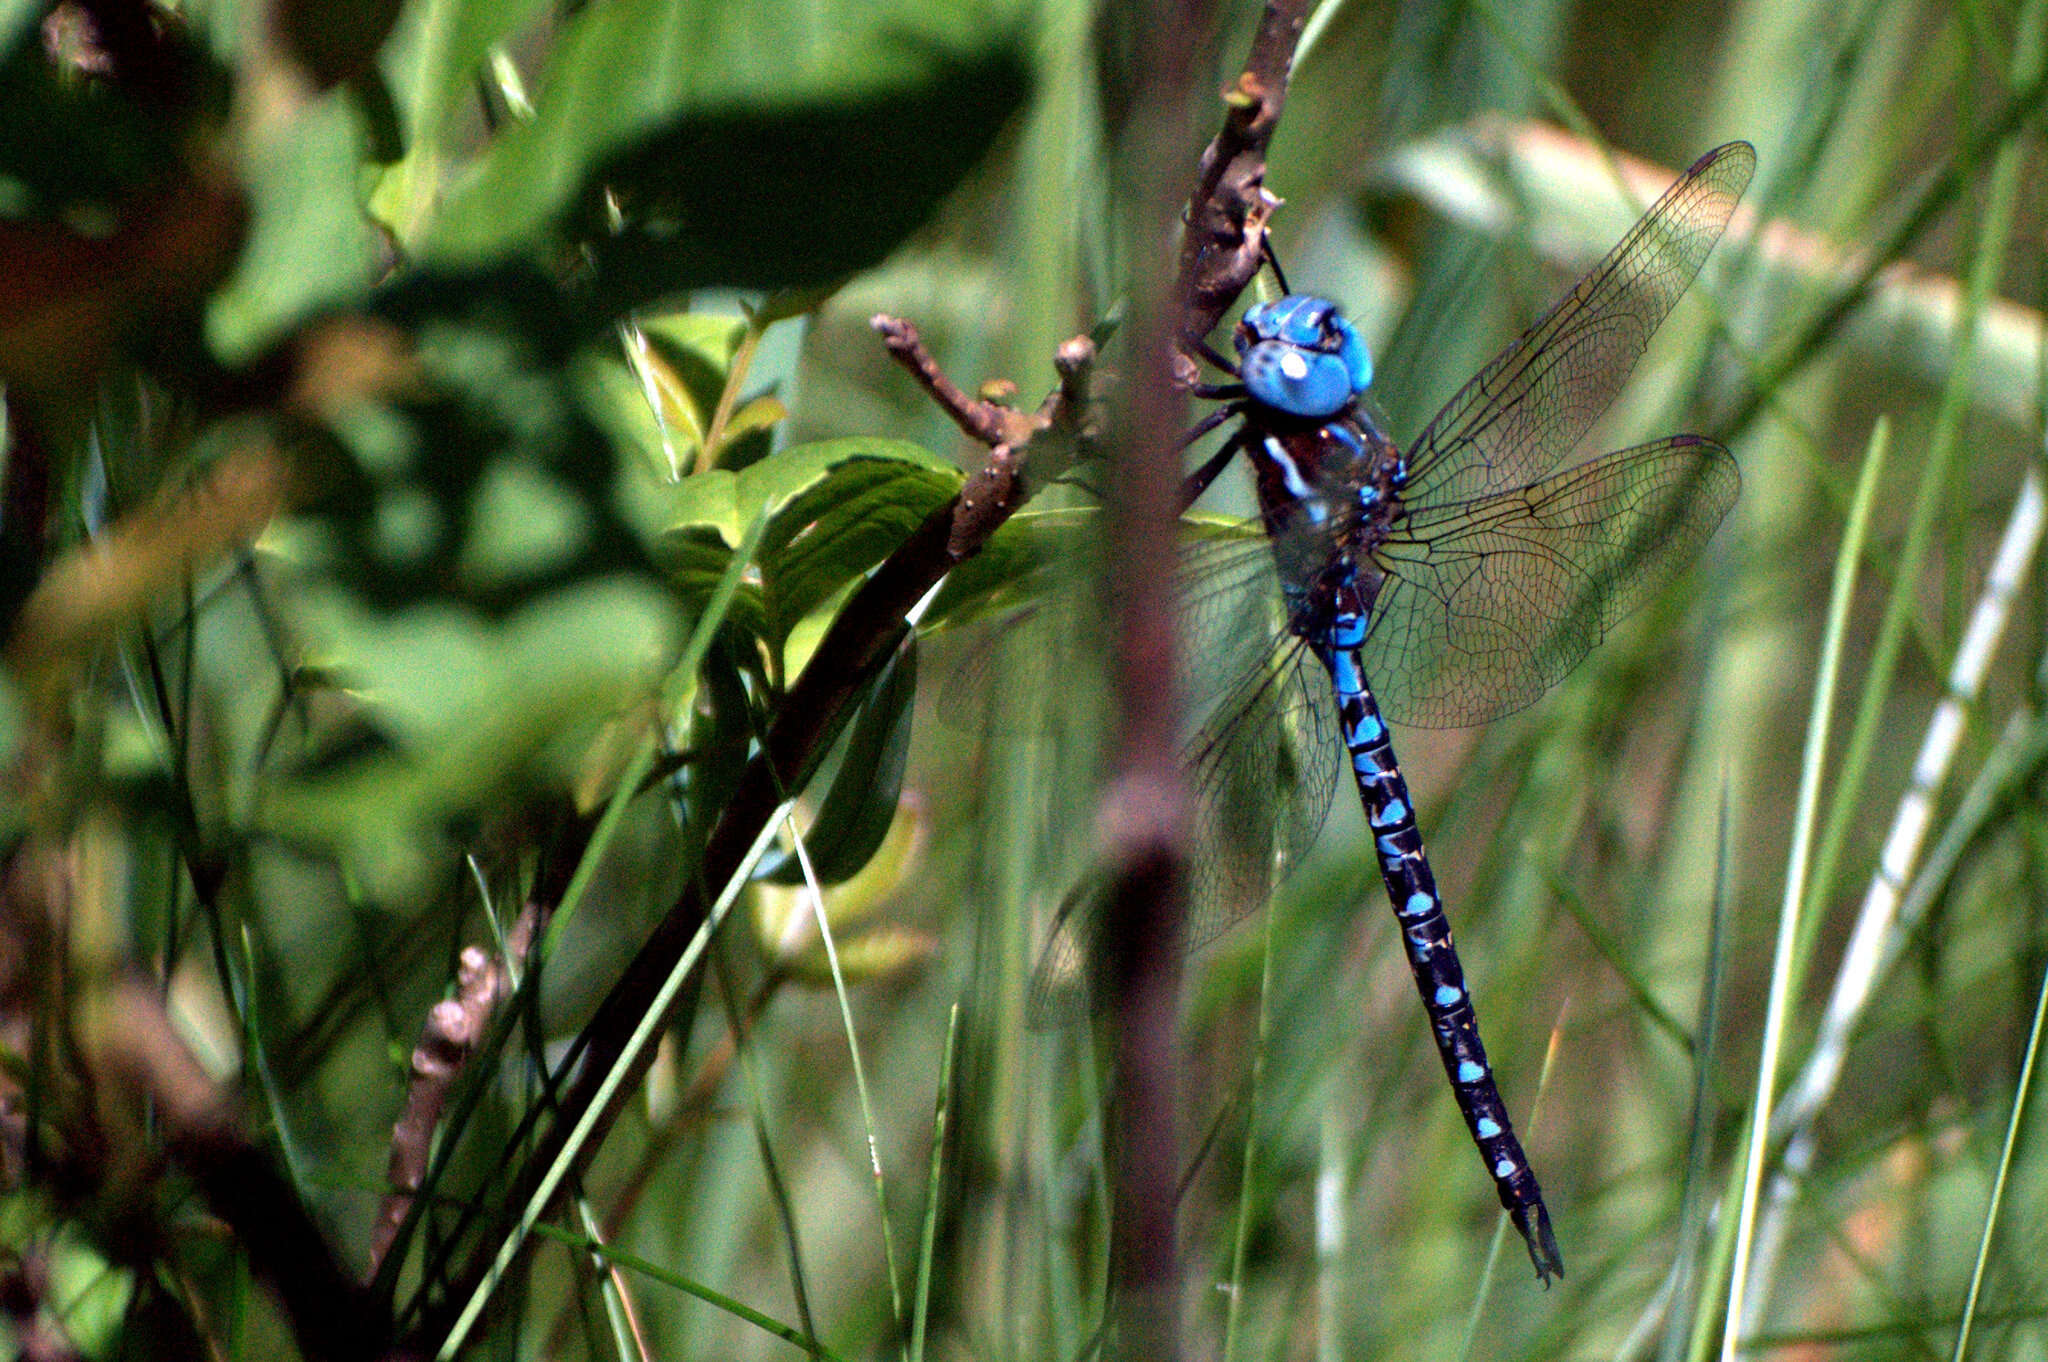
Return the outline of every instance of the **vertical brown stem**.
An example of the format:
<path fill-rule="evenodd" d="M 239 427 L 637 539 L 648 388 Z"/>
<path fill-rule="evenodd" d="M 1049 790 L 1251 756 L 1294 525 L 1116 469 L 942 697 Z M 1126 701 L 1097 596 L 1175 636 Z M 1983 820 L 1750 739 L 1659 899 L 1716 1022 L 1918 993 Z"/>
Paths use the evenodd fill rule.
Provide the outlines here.
<path fill-rule="evenodd" d="M 1117 727 L 1101 825 L 1114 878 L 1106 906 L 1107 986 L 1117 1028 L 1112 1146 L 1114 1316 L 1119 1356 L 1155 1362 L 1178 1358 L 1180 1346 L 1175 1196 L 1180 1055 L 1175 1013 L 1188 819 L 1180 766 L 1174 591 L 1184 401 L 1171 373 L 1185 310 L 1162 259 L 1187 187 L 1195 47 L 1213 28 L 1206 0 L 1154 0 L 1136 20 L 1133 87 L 1139 91 L 1114 161 L 1130 255 L 1138 263 L 1129 288 L 1133 309 L 1134 375 L 1111 427 L 1105 562 L 1111 624 L 1111 677 L 1117 699 Z"/>
<path fill-rule="evenodd" d="M 1183 206 L 1185 153 L 1192 141 L 1197 53 L 1214 20 L 1206 0 L 1155 0 L 1134 19 L 1137 99 L 1115 158 L 1131 257 L 1141 263 L 1131 285 L 1136 375 L 1112 431 L 1106 559 L 1118 727 L 1102 824 L 1115 877 L 1106 907 L 1107 981 L 1117 1020 L 1115 1112 L 1112 1124 L 1113 1274 L 1118 1353 L 1135 1359 L 1177 1359 L 1180 1347 L 1176 1230 L 1179 1050 L 1175 1003 L 1184 912 L 1189 805 L 1181 768 L 1174 571 L 1182 496 L 1181 451 L 1185 417 L 1176 360 L 1186 346 L 1207 334 L 1261 265 L 1265 217 L 1273 205 L 1263 186 L 1265 148 L 1280 115 L 1293 51 L 1306 11 L 1302 0 L 1269 0 L 1222 129 L 1203 157 L 1185 208 L 1179 279 L 1152 264 Z"/>

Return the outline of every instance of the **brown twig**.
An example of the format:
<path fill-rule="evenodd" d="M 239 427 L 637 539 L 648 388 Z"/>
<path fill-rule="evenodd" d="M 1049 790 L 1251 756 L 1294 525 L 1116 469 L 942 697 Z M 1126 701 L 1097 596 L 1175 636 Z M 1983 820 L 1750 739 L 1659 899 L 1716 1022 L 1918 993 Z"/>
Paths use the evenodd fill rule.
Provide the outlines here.
<path fill-rule="evenodd" d="M 849 598 L 781 705 L 758 754 L 751 760 L 707 841 L 698 876 L 656 927 L 587 1025 L 576 1071 L 547 1134 L 537 1144 L 512 1199 L 521 1202 L 590 1109 L 663 983 L 706 920 L 711 894 L 732 877 L 792 784 L 906 633 L 906 613 L 951 569 L 978 551 L 1022 500 L 1027 452 L 1043 437 L 1080 434 L 1094 346 L 1083 337 L 1067 342 L 1060 350 L 1061 389 L 1018 427 L 1006 409 L 972 399 L 943 375 L 906 322 L 878 317 L 885 344 L 957 423 L 992 452 L 954 501 L 930 515 Z M 1200 185 L 1190 205 L 1182 273 L 1154 358 L 1207 331 L 1255 273 L 1263 250 L 1263 154 L 1279 111 L 1306 0 L 1272 0 L 1226 122 L 1204 163 Z M 435 1310 L 423 1319 L 415 1337 L 436 1340 L 488 1270 L 496 1249 L 480 1245 Z M 579 1174 L 652 1061 L 652 1048 L 641 1052 L 578 1152 Z M 1148 444 L 1178 453 L 1169 419 L 1138 418 Z M 1152 876 L 1163 871 L 1168 901 L 1173 880 L 1170 857 L 1128 880 L 1139 899 L 1151 895 Z M 1171 1261 L 1171 1138 L 1162 1195 L 1169 1231 L 1147 1233 Z M 1152 987 L 1145 1035 L 1156 1036 L 1171 1012 Z M 1161 504 L 1178 512 L 1177 456 Z M 1125 786 L 1127 809 L 1153 802 L 1140 783 Z M 1159 675 L 1140 662 L 1130 672 L 1156 687 Z M 1179 35 L 1200 29 L 1178 21 L 1158 31 Z M 1157 658 L 1147 629 L 1136 656 Z M 1157 789 L 1172 790 L 1179 777 L 1169 771 Z M 1141 1110 L 1158 1110 L 1158 1090 Z M 1157 946 L 1140 952 L 1148 969 Z"/>
<path fill-rule="evenodd" d="M 1266 222 L 1278 202 L 1265 188 L 1266 151 L 1283 109 L 1294 50 L 1307 16 L 1308 0 L 1267 0 L 1245 67 L 1225 99 L 1228 108 L 1222 128 L 1203 154 L 1193 194 L 1188 202 L 1180 264 L 1180 294 L 1187 312 L 1180 333 L 1184 345 L 1205 338 L 1258 272 L 1264 257 Z"/>
<path fill-rule="evenodd" d="M 1189 821 L 1179 754 L 1180 711 L 1173 581 L 1179 511 L 1179 434 L 1185 419 L 1176 366 L 1190 330 L 1187 284 L 1166 279 L 1141 251 L 1127 286 L 1134 381 L 1112 411 L 1105 499 L 1105 594 L 1109 616 L 1109 668 L 1115 706 L 1110 775 L 1097 816 L 1100 857 L 1108 873 L 1103 909 L 1102 987 L 1116 1024 L 1109 1148 L 1113 1350 L 1138 1362 L 1172 1362 L 1180 1356 L 1179 1282 L 1174 1175 L 1178 1162 L 1180 1045 L 1175 1016 Z M 1193 72 L 1185 35 L 1210 31 L 1210 15 L 1202 0 L 1157 0 L 1137 15 L 1139 42 L 1129 79 L 1139 94 L 1114 161 L 1122 230 L 1129 241 L 1159 240 L 1172 221 L 1185 182 L 1167 168 L 1181 163 L 1192 120 Z"/>
<path fill-rule="evenodd" d="M 1133 386 L 1113 428 L 1107 505 L 1111 664 L 1118 714 L 1112 773 L 1098 822 L 1111 876 L 1104 906 L 1105 981 L 1117 1022 L 1115 1103 L 1112 1115 L 1112 1273 L 1117 1350 L 1121 1356 L 1167 1362 L 1180 1356 L 1176 1202 L 1180 1057 L 1176 1010 L 1189 809 L 1181 765 L 1174 568 L 1182 500 L 1182 387 L 1194 377 L 1187 351 L 1205 337 L 1261 267 L 1266 219 L 1276 202 L 1264 191 L 1265 151 L 1282 109 L 1291 58 L 1306 13 L 1304 0 L 1272 0 L 1267 6 L 1248 63 L 1229 96 L 1224 126 L 1207 150 L 1183 215 L 1185 233 L 1178 277 L 1172 283 L 1141 273 L 1131 281 L 1133 343 L 1143 381 Z M 1208 16 L 1199 0 L 1160 0 L 1143 26 L 1138 85 L 1143 93 L 1119 159 L 1117 183 L 1129 189 L 1125 217 L 1132 240 L 1155 239 L 1177 203 L 1179 185 L 1164 168 L 1175 164 L 1194 93 L 1184 35 L 1208 31 Z"/>
<path fill-rule="evenodd" d="M 523 961 L 531 947 L 540 918 L 538 900 L 528 900 L 507 935 L 503 962 L 474 944 L 461 951 L 454 995 L 431 1007 L 411 1060 L 412 1079 L 401 1114 L 394 1127 L 388 1166 L 388 1188 L 374 1231 L 367 1277 L 373 1280 L 412 1212 L 415 1197 L 427 1176 L 434 1137 L 449 1094 L 484 1036 L 509 987 L 508 961 Z"/>
<path fill-rule="evenodd" d="M 1095 356 L 1095 345 L 1085 337 L 1070 338 L 1057 349 L 1054 360 L 1061 384 L 1030 414 L 993 402 L 970 398 L 941 371 L 912 323 L 880 313 L 871 320 L 871 327 L 883 337 L 889 351 L 967 435 L 990 447 L 990 458 L 962 485 L 947 553 L 956 563 L 972 556 L 998 525 L 1028 496 L 1023 455 L 1034 439 L 1064 423 L 1079 427 Z"/>
<path fill-rule="evenodd" d="M 1094 351 L 1091 342 L 1079 337 L 1060 347 L 1061 388 L 1030 418 L 1036 431 L 1022 445 L 997 444 L 985 469 L 970 477 L 960 496 L 928 517 L 861 586 L 840 611 L 781 704 L 757 755 L 750 761 L 706 842 L 699 873 L 649 936 L 586 1026 L 574 1073 L 547 1133 L 537 1142 L 511 1195 L 512 1205 L 523 1202 L 563 1149 L 570 1133 L 599 1102 L 601 1091 L 660 988 L 706 920 L 712 895 L 738 872 L 748 851 L 810 760 L 818 753 L 908 630 L 907 613 L 948 571 L 978 551 L 1018 502 L 1026 444 L 1077 435 L 1086 407 L 1080 398 Z M 421 1320 L 416 1339 L 437 1340 L 491 1266 L 497 1246 L 480 1244 L 434 1310 Z M 574 1173 L 580 1175 L 653 1060 L 653 1047 L 642 1048 L 579 1148 Z M 902 335 L 908 358 L 937 373 L 906 323 Z M 962 411 L 973 403 L 949 383 Z"/>

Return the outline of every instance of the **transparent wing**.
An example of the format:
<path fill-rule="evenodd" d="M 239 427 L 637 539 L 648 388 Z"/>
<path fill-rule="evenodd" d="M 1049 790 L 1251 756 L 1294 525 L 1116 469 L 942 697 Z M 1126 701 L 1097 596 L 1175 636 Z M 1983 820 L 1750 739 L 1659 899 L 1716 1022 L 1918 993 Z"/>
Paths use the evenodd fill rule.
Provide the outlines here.
<path fill-rule="evenodd" d="M 1182 641 L 1187 660 L 1182 690 L 1189 712 L 1200 721 L 1184 750 L 1193 817 L 1186 949 L 1203 946 L 1260 906 L 1311 846 L 1326 816 L 1344 755 L 1327 674 L 1282 619 L 1280 591 L 1268 544 L 1248 531 L 1226 531 L 1188 546 L 1183 562 Z M 1061 904 L 1035 967 L 1028 1002 L 1030 1022 L 1039 1028 L 1064 1024 L 1088 1010 L 1101 921 L 1100 888 L 1091 884 Z"/>
<path fill-rule="evenodd" d="M 1102 926 L 1102 888 L 1092 876 L 1087 884 L 1072 893 L 1060 904 L 1033 968 L 1026 1000 L 1026 1021 L 1031 1030 L 1052 1031 L 1078 1022 L 1092 1011 L 1096 1002 L 1094 963 L 1100 958 L 1097 944 Z"/>
<path fill-rule="evenodd" d="M 1423 727 L 1461 727 L 1485 722 L 1530 704 L 1571 670 L 1607 632 L 1695 554 L 1734 503 L 1740 486 L 1735 461 L 1722 446 L 1695 436 L 1679 436 L 1606 455 L 1516 490 L 1464 503 L 1426 507 L 1402 520 L 1373 556 L 1388 578 L 1375 603 L 1363 660 L 1383 711 L 1394 721 Z"/>
<path fill-rule="evenodd" d="M 1610 252 L 1540 319 L 1493 359 L 1449 401 L 1407 450 L 1411 474 L 1405 497 L 1412 503 L 1460 502 L 1533 483 L 1558 466 L 1619 393 L 1658 327 L 1696 276 L 1727 224 L 1755 166 L 1754 150 L 1737 141 L 1711 151 L 1697 160 Z"/>
<path fill-rule="evenodd" d="M 1189 790 L 1195 806 L 1186 946 L 1193 950 L 1211 941 L 1267 901 L 1273 887 L 1292 870 L 1317 837 L 1329 809 L 1343 755 L 1333 697 L 1326 674 L 1304 645 L 1290 637 L 1226 694 L 1188 747 Z"/>

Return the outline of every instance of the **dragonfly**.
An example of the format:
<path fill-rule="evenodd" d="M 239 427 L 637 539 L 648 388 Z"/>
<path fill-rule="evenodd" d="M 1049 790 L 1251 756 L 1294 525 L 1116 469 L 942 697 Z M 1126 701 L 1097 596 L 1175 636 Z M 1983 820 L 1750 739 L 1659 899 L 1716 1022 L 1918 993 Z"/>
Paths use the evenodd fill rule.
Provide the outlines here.
<path fill-rule="evenodd" d="M 1740 474 L 1725 447 L 1697 435 L 1676 435 L 1574 463 L 1565 461 L 1621 390 L 1657 330 L 1720 239 L 1754 170 L 1754 149 L 1735 141 L 1700 156 L 1590 272 L 1463 386 L 1403 450 L 1367 408 L 1373 365 L 1365 342 L 1332 301 L 1282 288 L 1283 297 L 1247 308 L 1234 332 L 1235 361 L 1198 346 L 1233 381 L 1197 389 L 1220 402 L 1196 433 L 1236 422 L 1226 442 L 1189 480 L 1192 498 L 1240 453 L 1252 463 L 1262 536 L 1251 554 L 1218 548 L 1187 566 L 1191 615 L 1232 613 L 1252 578 L 1277 579 L 1279 624 L 1221 693 L 1186 752 L 1197 809 L 1187 948 L 1202 944 L 1260 904 L 1318 833 L 1347 758 L 1411 971 L 1463 1120 L 1544 1285 L 1565 1270 L 1542 1192 L 1498 1090 L 1388 723 L 1454 728 L 1484 723 L 1530 705 L 1701 548 L 1737 499 Z M 1062 915 L 1036 966 L 1034 994 L 1048 999 L 1084 975 L 1085 930 Z"/>

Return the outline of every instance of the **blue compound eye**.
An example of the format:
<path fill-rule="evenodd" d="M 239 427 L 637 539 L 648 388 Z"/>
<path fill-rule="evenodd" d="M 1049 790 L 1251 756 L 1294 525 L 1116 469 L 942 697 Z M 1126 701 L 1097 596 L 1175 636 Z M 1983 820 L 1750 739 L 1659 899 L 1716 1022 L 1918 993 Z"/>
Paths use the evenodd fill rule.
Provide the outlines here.
<path fill-rule="evenodd" d="M 1368 348 L 1353 326 L 1341 316 L 1333 314 L 1332 321 L 1343 338 L 1338 352 L 1350 379 L 1354 396 L 1362 393 L 1370 386 L 1373 375 L 1373 364 Z"/>
<path fill-rule="evenodd" d="M 1305 295 L 1292 295 L 1273 302 L 1256 305 L 1245 312 L 1236 337 L 1242 380 L 1252 399 L 1287 414 L 1314 419 L 1334 415 L 1370 384 L 1372 369 L 1368 348 L 1330 301 Z"/>
<path fill-rule="evenodd" d="M 1280 341 L 1262 341 L 1251 346 L 1242 358 L 1241 373 L 1246 390 L 1258 402 L 1295 416 L 1317 419 L 1336 414 L 1353 396 L 1348 373 L 1338 355 L 1309 350 Z"/>

